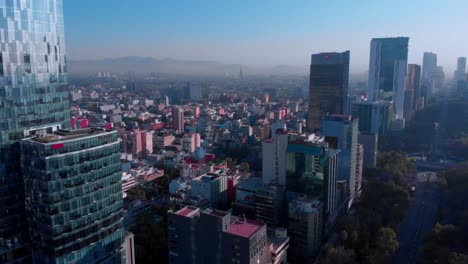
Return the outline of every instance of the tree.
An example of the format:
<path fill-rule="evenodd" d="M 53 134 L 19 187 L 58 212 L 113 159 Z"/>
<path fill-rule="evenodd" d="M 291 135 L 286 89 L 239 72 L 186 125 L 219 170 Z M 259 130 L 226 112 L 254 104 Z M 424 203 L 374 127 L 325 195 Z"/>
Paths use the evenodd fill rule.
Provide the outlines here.
<path fill-rule="evenodd" d="M 383 227 L 378 230 L 375 245 L 376 243 L 376 248 L 378 251 L 378 253 L 386 256 L 390 256 L 391 254 L 395 253 L 399 246 L 399 244 L 397 240 L 395 231 L 391 228 L 385 227 Z"/>
<path fill-rule="evenodd" d="M 356 255 L 354 251 L 349 249 L 345 249 L 344 247 L 340 246 L 338 247 L 332 247 L 327 249 L 325 256 L 320 262 L 320 263 L 327 264 L 352 264 L 357 263 L 356 259 Z"/>
<path fill-rule="evenodd" d="M 239 166 L 240 170 L 246 172 L 250 171 L 250 166 L 249 164 L 244 162 L 245 163 L 241 163 Z"/>

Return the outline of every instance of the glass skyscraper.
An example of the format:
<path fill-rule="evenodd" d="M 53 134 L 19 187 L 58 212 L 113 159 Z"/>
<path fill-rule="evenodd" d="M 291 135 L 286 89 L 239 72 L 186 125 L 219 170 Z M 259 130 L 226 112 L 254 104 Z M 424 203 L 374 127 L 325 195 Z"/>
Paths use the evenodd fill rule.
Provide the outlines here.
<path fill-rule="evenodd" d="M 24 0 L 20 1 L 0 1 L 0 238 L 4 241 L 0 248 L 0 262 L 7 262 L 19 259 L 24 255 L 22 242 L 28 240 L 25 226 L 26 222 L 24 215 L 23 181 L 20 173 L 19 148 L 18 140 L 24 137 L 44 131 L 52 131 L 60 127 L 68 127 L 70 117 L 67 84 L 64 30 L 62 4 L 62 0 Z"/>
<path fill-rule="evenodd" d="M 309 97 L 309 108 L 307 125 L 307 129 L 311 132 L 320 128 L 322 116 L 328 113 L 333 114 L 344 114 L 348 112 L 348 94 L 349 72 L 350 51 L 340 53 L 325 53 L 313 54 L 311 59 Z"/>
<path fill-rule="evenodd" d="M 409 37 L 397 37 L 395 38 L 374 38 L 371 42 L 368 85 L 368 100 L 373 101 L 377 101 L 380 97 L 380 92 L 393 92 L 394 96 L 400 95 L 404 96 L 404 85 L 408 55 L 408 49 Z M 403 107 L 403 101 L 400 106 Z"/>
<path fill-rule="evenodd" d="M 36 263 L 121 263 L 124 256 L 121 245 L 124 241 L 124 231 L 122 221 L 122 195 L 120 157 L 120 147 L 116 131 L 107 131 L 92 128 L 77 130 L 59 130 L 52 134 L 21 140 L 21 156 L 23 176 L 25 184 L 26 210 L 28 218 L 33 258 Z"/>

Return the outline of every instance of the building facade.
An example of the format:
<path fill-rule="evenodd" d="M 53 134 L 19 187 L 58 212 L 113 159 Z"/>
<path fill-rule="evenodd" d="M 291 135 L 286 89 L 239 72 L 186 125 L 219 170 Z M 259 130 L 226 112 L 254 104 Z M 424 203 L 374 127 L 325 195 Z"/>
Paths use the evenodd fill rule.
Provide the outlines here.
<path fill-rule="evenodd" d="M 24 248 L 24 243 L 28 241 L 26 218 L 24 214 L 24 204 L 23 181 L 21 175 L 19 156 L 19 140 L 27 136 L 47 131 L 51 132 L 59 128 L 68 128 L 70 124 L 69 97 L 67 86 L 67 73 L 62 0 L 49 0 L 37 1 L 27 0 L 25 1 L 1 1 L 0 6 L 1 11 L 0 18 L 1 29 L 0 48 L 0 238 L 6 241 L 10 241 L 14 246 L 7 248 L 0 246 L 0 262 L 25 261 L 24 257 L 28 255 Z"/>
<path fill-rule="evenodd" d="M 356 164 L 357 158 L 358 136 L 358 119 L 350 116 L 342 115 L 328 115 L 323 117 L 323 134 L 327 143 L 329 144 L 331 148 L 340 150 L 338 157 L 338 175 L 337 180 L 346 180 L 349 189 L 348 191 L 350 200 L 349 207 L 351 206 L 356 196 Z"/>
<path fill-rule="evenodd" d="M 185 123 L 184 118 L 184 111 L 182 108 L 178 107 L 174 107 L 172 110 L 172 126 L 174 130 L 177 133 L 183 133 L 184 131 L 184 127 Z"/>
<path fill-rule="evenodd" d="M 335 114 L 343 114 L 347 113 L 348 95 L 349 71 L 350 51 L 340 53 L 321 53 L 312 55 L 310 71 L 309 102 L 309 108 L 307 126 L 309 133 L 321 127 L 321 120 L 322 116 L 328 113 Z"/>
<path fill-rule="evenodd" d="M 177 211 L 168 211 L 168 228 L 169 264 L 184 264 L 188 263 L 197 264 L 211 263 L 215 264 L 220 263 L 246 263 L 250 264 L 269 263 L 271 259 L 271 255 L 267 247 L 267 229 L 266 224 L 247 219 L 243 217 L 234 217 L 228 213 L 223 211 L 209 209 L 201 210 L 195 207 L 185 207 Z"/>
<path fill-rule="evenodd" d="M 371 42 L 369 67 L 368 88 L 368 100 L 372 102 L 384 99 L 381 95 L 388 92 L 393 92 L 393 95 L 397 95 L 404 91 L 404 86 L 408 53 L 408 46 L 409 38 L 405 37 L 398 37 L 396 38 L 374 38 Z M 397 97 L 398 100 L 403 99 Z M 396 106 L 400 103 L 396 102 Z"/>
<path fill-rule="evenodd" d="M 25 139 L 21 141 L 21 159 L 25 185 L 26 209 L 33 252 L 33 258 L 35 263 L 118 263 L 124 260 L 125 256 L 122 246 L 125 236 L 122 220 L 122 189 L 119 145 L 117 133 L 113 131 L 106 131 L 98 129 L 85 129 L 81 130 L 60 130 L 54 133 L 43 136 Z"/>

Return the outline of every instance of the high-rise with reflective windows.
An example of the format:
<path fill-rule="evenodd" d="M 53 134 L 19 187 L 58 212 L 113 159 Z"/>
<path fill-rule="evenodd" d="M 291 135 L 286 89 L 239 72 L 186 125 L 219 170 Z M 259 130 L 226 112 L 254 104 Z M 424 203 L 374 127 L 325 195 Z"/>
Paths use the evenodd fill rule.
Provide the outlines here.
<path fill-rule="evenodd" d="M 313 54 L 311 59 L 309 97 L 309 108 L 307 125 L 307 129 L 311 132 L 320 128 L 321 124 L 322 116 L 328 113 L 333 114 L 343 114 L 347 113 L 349 73 L 350 52 L 346 51 L 342 53 L 331 52 L 325 53 Z"/>
<path fill-rule="evenodd" d="M 25 254 L 23 243 L 28 240 L 25 228 L 23 182 L 21 175 L 19 156 L 19 140 L 27 136 L 68 127 L 70 118 L 67 83 L 64 30 L 62 4 L 62 0 L 22 0 L 20 1 L 0 1 L 0 239 L 4 241 L 0 247 L 0 262 L 7 262 L 20 261 Z"/>
<path fill-rule="evenodd" d="M 125 237 L 122 219 L 122 190 L 120 160 L 120 148 L 117 132 L 91 128 L 76 130 L 59 130 L 53 133 L 21 140 L 21 159 L 25 190 L 25 202 L 33 259 L 33 263 L 51 263 L 55 264 L 76 263 L 121 263 L 125 257 L 122 246 Z"/>

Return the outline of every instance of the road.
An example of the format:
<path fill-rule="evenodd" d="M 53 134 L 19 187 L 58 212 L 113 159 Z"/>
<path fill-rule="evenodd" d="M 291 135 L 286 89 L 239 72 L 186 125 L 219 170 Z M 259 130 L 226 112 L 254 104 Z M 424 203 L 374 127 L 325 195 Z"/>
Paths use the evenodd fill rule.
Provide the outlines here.
<path fill-rule="evenodd" d="M 439 193 L 436 173 L 419 173 L 415 184 L 416 188 L 412 198 L 410 207 L 406 213 L 405 217 L 402 222 L 398 231 L 398 239 L 400 246 L 394 257 L 394 263 L 402 264 L 405 263 L 417 263 L 422 253 L 424 238 L 432 229 L 433 225 L 435 224 L 439 198 Z"/>

